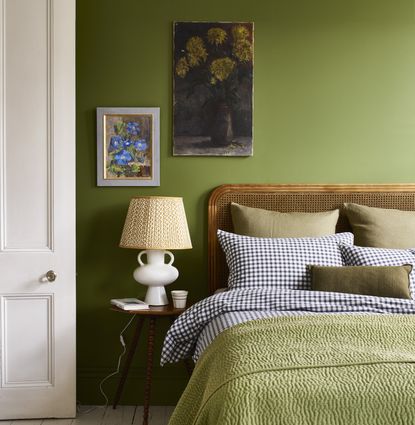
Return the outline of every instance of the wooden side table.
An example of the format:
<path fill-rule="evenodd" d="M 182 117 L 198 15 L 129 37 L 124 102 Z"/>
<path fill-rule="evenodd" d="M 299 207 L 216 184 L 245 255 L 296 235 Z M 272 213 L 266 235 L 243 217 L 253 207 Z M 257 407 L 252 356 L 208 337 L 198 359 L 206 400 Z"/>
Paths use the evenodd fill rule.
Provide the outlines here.
<path fill-rule="evenodd" d="M 147 425 L 148 421 L 150 397 L 152 380 L 153 360 L 154 344 L 156 324 L 157 319 L 165 317 L 169 318 L 172 322 L 181 314 L 186 310 L 184 309 L 177 309 L 170 305 L 153 307 L 147 310 L 131 311 L 123 310 L 113 306 L 110 310 L 137 316 L 135 329 L 132 340 L 129 346 L 127 355 L 120 379 L 113 402 L 113 409 L 116 409 L 122 394 L 125 383 L 139 340 L 145 319 L 149 320 L 149 327 L 147 343 L 147 351 L 146 374 L 144 390 L 144 402 L 143 425 Z M 189 377 L 192 373 L 193 369 L 193 364 L 191 359 L 186 359 L 185 364 Z"/>

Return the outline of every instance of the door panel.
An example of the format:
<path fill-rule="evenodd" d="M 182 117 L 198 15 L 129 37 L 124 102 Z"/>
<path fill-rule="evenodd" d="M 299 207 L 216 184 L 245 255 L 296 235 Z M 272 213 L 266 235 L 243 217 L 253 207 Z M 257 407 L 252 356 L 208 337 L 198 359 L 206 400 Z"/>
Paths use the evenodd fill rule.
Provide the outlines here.
<path fill-rule="evenodd" d="M 25 295 L 21 296 L 7 296 L 3 297 L 2 313 L 3 333 L 2 338 L 5 348 L 3 352 L 2 365 L 3 387 L 31 386 L 52 386 L 52 350 L 53 346 L 52 333 L 52 295 Z"/>
<path fill-rule="evenodd" d="M 3 142 L 4 162 L 4 183 L 3 187 L 4 207 L 4 222 L 3 245 L 4 249 L 43 250 L 49 248 L 49 189 L 51 137 L 50 97 L 52 80 L 50 60 L 51 56 L 50 41 L 51 29 L 50 10 L 52 3 L 47 0 L 3 0 L 4 23 L 3 32 L 4 38 L 3 42 L 4 74 L 3 78 L 4 96 L 4 138 Z"/>

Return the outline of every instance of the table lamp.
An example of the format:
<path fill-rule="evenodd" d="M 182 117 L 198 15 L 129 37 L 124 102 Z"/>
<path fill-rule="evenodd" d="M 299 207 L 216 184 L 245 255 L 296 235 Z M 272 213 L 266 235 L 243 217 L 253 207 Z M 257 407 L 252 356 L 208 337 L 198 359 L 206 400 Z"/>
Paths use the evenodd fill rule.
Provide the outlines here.
<path fill-rule="evenodd" d="M 123 248 L 138 249 L 142 250 L 137 257 L 139 265 L 135 270 L 133 274 L 135 280 L 148 287 L 145 299 L 146 303 L 153 306 L 168 305 L 168 300 L 164 286 L 172 283 L 178 278 L 179 272 L 172 264 L 175 256 L 168 250 L 185 249 L 191 249 L 192 247 L 182 198 L 176 197 L 145 196 L 131 198 L 119 246 Z M 147 264 L 143 263 L 142 258 L 143 254 L 147 254 Z M 169 262 L 165 263 L 166 254 L 170 257 Z"/>

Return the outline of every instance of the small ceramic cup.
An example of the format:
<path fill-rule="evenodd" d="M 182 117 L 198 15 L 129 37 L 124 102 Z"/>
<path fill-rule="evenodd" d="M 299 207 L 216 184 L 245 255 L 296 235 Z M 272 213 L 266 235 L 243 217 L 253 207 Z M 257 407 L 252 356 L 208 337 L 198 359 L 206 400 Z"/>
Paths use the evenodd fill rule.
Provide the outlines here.
<path fill-rule="evenodd" d="M 172 290 L 171 293 L 174 307 L 176 308 L 180 308 L 181 309 L 186 307 L 186 303 L 187 299 L 188 291 L 184 290 Z"/>

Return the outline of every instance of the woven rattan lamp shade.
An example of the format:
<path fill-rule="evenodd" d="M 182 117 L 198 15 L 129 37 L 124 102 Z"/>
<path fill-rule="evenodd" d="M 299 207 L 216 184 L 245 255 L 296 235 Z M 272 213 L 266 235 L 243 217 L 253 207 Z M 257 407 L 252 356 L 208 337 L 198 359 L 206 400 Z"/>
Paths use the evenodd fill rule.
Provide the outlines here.
<path fill-rule="evenodd" d="M 178 197 L 135 197 L 131 199 L 120 243 L 120 247 L 124 248 L 141 249 L 170 249 L 174 250 L 181 249 L 188 249 L 192 248 L 184 207 L 182 198 Z"/>

